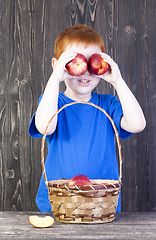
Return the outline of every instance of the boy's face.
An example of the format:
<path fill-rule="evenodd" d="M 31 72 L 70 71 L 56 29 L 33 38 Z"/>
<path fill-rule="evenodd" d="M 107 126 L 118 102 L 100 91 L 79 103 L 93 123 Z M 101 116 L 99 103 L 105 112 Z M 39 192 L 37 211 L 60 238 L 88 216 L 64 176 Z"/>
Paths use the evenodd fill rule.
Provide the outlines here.
<path fill-rule="evenodd" d="M 91 93 L 93 89 L 97 86 L 101 78 L 96 75 L 92 74 L 87 70 L 88 71 L 84 74 L 80 76 L 73 76 L 68 79 L 65 80 L 66 88 L 65 95 L 74 100 L 78 100 L 89 101 L 91 97 Z M 101 49 L 96 45 L 90 45 L 86 48 L 83 44 L 76 45 L 78 44 L 71 44 L 73 45 L 69 45 L 65 48 L 65 52 L 68 51 L 76 53 L 80 53 L 84 55 L 87 59 L 88 60 L 91 55 L 95 53 L 100 53 L 101 51 Z"/>

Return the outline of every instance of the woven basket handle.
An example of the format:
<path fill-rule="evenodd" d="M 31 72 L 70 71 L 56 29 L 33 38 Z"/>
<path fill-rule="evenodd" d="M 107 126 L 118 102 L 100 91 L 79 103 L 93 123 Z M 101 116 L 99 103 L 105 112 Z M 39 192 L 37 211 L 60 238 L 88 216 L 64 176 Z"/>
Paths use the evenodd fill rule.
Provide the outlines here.
<path fill-rule="evenodd" d="M 121 146 L 119 137 L 118 132 L 113 120 L 105 110 L 98 106 L 90 102 L 80 101 L 76 101 L 65 105 L 58 110 L 51 118 L 45 130 L 44 134 L 42 138 L 41 151 L 41 161 L 42 169 L 46 185 L 47 187 L 48 185 L 47 177 L 46 175 L 44 161 L 44 146 L 46 134 L 48 128 L 51 122 L 55 116 L 59 113 L 65 108 L 67 107 L 78 103 L 91 105 L 92 106 L 98 109 L 104 113 L 109 119 L 112 125 L 115 132 L 116 139 L 118 148 L 119 160 L 119 181 L 123 180 L 122 179 L 122 157 Z"/>

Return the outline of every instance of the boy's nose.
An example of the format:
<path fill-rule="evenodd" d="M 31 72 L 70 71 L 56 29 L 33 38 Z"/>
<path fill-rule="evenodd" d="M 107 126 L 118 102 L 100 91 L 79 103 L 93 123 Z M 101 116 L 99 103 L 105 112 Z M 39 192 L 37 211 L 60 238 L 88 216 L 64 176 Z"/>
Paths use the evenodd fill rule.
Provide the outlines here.
<path fill-rule="evenodd" d="M 87 67 L 87 71 L 83 74 L 86 75 L 91 75 L 91 74 L 88 68 Z"/>

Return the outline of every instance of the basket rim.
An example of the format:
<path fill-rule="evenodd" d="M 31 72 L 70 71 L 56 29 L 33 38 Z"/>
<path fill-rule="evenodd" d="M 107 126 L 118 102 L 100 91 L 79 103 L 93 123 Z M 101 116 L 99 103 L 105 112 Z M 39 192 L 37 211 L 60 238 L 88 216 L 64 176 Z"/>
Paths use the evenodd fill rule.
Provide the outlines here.
<path fill-rule="evenodd" d="M 56 180 L 48 181 L 48 188 L 58 189 L 57 188 L 64 190 L 73 191 L 75 191 L 73 190 L 84 192 L 92 191 L 92 192 L 101 190 L 108 191 L 117 191 L 115 190 L 120 189 L 122 184 L 121 181 L 117 180 L 105 179 L 91 179 L 92 184 L 90 185 L 70 185 L 68 184 L 70 180 L 71 179 L 58 179 Z"/>
<path fill-rule="evenodd" d="M 69 106 L 76 104 L 85 104 L 90 105 L 98 109 L 106 115 L 110 121 L 114 130 L 116 138 L 118 150 L 119 158 L 119 180 L 115 180 L 115 181 L 119 181 L 120 185 L 121 184 L 122 178 L 122 157 L 121 146 L 118 131 L 116 126 L 113 120 L 105 110 L 97 105 L 93 103 L 84 101 L 74 101 L 67 104 L 66 104 L 58 110 L 56 112 L 51 118 L 48 123 L 43 136 L 42 138 L 41 147 L 41 162 L 43 175 L 45 180 L 45 183 L 48 189 L 49 185 L 49 183 L 47 179 L 45 167 L 44 160 L 44 146 L 46 135 L 47 130 L 50 124 L 54 117 L 58 114 L 64 109 Z M 76 186 L 75 184 L 74 186 Z"/>

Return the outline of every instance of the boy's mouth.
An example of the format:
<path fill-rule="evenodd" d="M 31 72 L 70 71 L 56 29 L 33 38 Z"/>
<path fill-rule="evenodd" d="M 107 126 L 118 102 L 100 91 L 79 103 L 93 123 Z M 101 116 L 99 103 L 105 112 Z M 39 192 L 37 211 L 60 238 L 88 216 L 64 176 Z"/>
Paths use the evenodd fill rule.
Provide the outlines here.
<path fill-rule="evenodd" d="M 90 81 L 91 80 L 85 79 L 79 79 L 78 82 L 82 84 L 88 84 Z"/>

